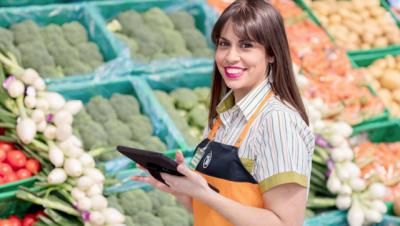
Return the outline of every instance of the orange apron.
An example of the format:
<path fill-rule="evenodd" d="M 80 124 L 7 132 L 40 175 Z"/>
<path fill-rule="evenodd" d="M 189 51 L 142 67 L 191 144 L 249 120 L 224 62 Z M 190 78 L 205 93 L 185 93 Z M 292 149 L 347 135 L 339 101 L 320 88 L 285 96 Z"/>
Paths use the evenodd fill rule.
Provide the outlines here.
<path fill-rule="evenodd" d="M 272 96 L 272 90 L 264 98 L 245 126 L 242 130 L 234 146 L 228 145 L 213 141 L 221 122 L 219 116 L 216 120 L 207 138 L 200 143 L 197 147 L 193 158 L 191 162 L 191 166 L 206 179 L 208 183 L 212 185 L 218 189 L 220 194 L 228 198 L 248 206 L 260 208 L 264 207 L 262 194 L 260 191 L 258 183 L 246 169 L 240 160 L 238 153 L 239 147 L 246 136 L 254 120 L 266 102 Z M 193 199 L 194 226 L 234 226 L 217 212 L 199 200 Z"/>

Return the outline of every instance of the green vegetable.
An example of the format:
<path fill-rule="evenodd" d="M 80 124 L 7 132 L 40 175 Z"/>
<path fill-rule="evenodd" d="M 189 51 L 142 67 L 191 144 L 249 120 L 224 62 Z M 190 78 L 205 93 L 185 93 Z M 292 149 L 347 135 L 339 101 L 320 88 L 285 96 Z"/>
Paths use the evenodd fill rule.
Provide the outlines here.
<path fill-rule="evenodd" d="M 207 124 L 208 118 L 208 109 L 203 105 L 196 105 L 195 107 L 191 109 L 188 115 L 188 121 L 191 126 L 194 126 L 200 128 L 205 128 L 203 127 Z"/>
<path fill-rule="evenodd" d="M 159 8 L 157 7 L 153 7 L 145 12 L 142 16 L 145 23 L 149 26 L 155 28 L 161 28 L 174 29 L 174 25 L 166 13 Z"/>
<path fill-rule="evenodd" d="M 193 52 L 194 51 L 201 48 L 207 48 L 207 43 L 206 39 L 203 34 L 199 31 L 195 29 L 186 29 L 181 31 L 182 36 L 184 39 L 186 43 L 186 47 L 191 51 Z"/>
<path fill-rule="evenodd" d="M 190 226 L 190 222 L 189 215 L 185 210 L 179 207 L 175 206 L 164 206 L 159 209 L 157 216 L 158 215 L 161 219 L 162 221 L 164 226 Z"/>
<path fill-rule="evenodd" d="M 112 106 L 108 100 L 103 97 L 99 96 L 93 96 L 86 106 L 86 109 L 92 118 L 94 120 L 97 122 L 104 123 L 112 119 L 117 119 L 117 115 L 112 107 Z"/>
<path fill-rule="evenodd" d="M 131 57 L 136 55 L 137 51 L 138 51 L 139 47 L 138 43 L 132 38 L 129 38 L 129 37 L 119 33 L 116 33 L 117 38 L 122 41 L 125 45 L 127 45 L 130 50 L 130 53 Z"/>
<path fill-rule="evenodd" d="M 10 31 L 8 29 L 2 28 L 0 26 L 0 44 L 12 44 L 14 41 L 14 34 Z"/>
<path fill-rule="evenodd" d="M 62 25 L 62 27 L 65 39 L 72 45 L 77 45 L 88 41 L 88 35 L 85 28 L 78 22 L 69 22 L 71 23 L 66 23 Z"/>
<path fill-rule="evenodd" d="M 79 125 L 79 132 L 81 136 L 83 143 L 84 146 L 86 150 L 89 150 L 94 148 L 103 147 L 107 146 L 107 135 L 102 126 L 99 124 L 91 120 L 83 122 Z"/>
<path fill-rule="evenodd" d="M 159 152 L 164 151 L 167 149 L 166 145 L 160 140 L 161 139 L 155 136 L 150 136 L 142 138 L 141 142 L 148 150 L 155 151 Z"/>
<path fill-rule="evenodd" d="M 132 134 L 132 139 L 136 141 L 141 141 L 146 137 L 151 136 L 153 132 L 153 128 L 150 120 L 147 116 L 141 115 L 131 115 L 128 119 L 127 121 L 128 125 L 131 130 Z"/>
<path fill-rule="evenodd" d="M 90 73 L 92 70 L 92 68 L 88 65 L 78 60 L 74 60 L 70 62 L 69 61 L 68 65 L 63 67 L 63 70 L 66 75 L 70 75 L 83 74 Z"/>
<path fill-rule="evenodd" d="M 131 218 L 136 223 L 141 226 L 164 226 L 162 220 L 159 218 L 150 213 L 146 212 L 140 212 Z"/>
<path fill-rule="evenodd" d="M 36 23 L 31 20 L 22 21 L 24 22 L 13 24 L 10 28 L 12 32 L 13 30 L 15 42 L 18 45 L 24 43 L 26 43 L 41 40 L 42 38 L 40 34 L 40 29 Z"/>
<path fill-rule="evenodd" d="M 117 19 L 121 25 L 122 27 L 122 32 L 126 35 L 133 37 L 135 33 L 136 30 L 141 28 L 141 27 L 144 23 L 144 22 L 141 15 L 137 12 L 134 10 L 128 10 L 130 11 L 123 12 L 119 14 L 118 13 Z"/>
<path fill-rule="evenodd" d="M 168 29 L 160 29 L 163 34 L 165 42 L 164 52 L 167 54 L 181 56 L 191 56 L 191 54 L 186 48 L 185 41 L 180 33 L 174 30 Z"/>
<path fill-rule="evenodd" d="M 178 108 L 182 109 L 189 110 L 195 106 L 197 102 L 198 101 L 197 96 L 193 91 L 187 88 L 178 88 L 171 92 L 170 95 L 175 99 L 175 103 Z"/>
<path fill-rule="evenodd" d="M 48 25 L 48 26 L 40 28 L 40 32 L 44 42 L 46 43 L 50 43 L 59 40 L 65 40 L 62 28 L 61 27 L 61 26 L 54 24 L 53 24 Z"/>
<path fill-rule="evenodd" d="M 121 193 L 118 195 L 119 199 L 119 202 L 123 208 L 125 213 L 130 216 L 136 215 L 140 212 L 151 212 L 153 206 L 151 201 L 149 197 L 144 191 L 140 189 L 135 189 L 137 190 L 133 190 Z M 142 223 L 141 221 L 133 220 L 137 223 Z"/>
<path fill-rule="evenodd" d="M 192 16 L 192 15 L 185 11 L 175 11 L 177 12 L 173 12 L 168 15 L 172 22 L 173 22 L 175 29 L 176 29 L 180 31 L 187 29 L 195 29 L 195 22 L 193 17 Z"/>
<path fill-rule="evenodd" d="M 47 65 L 48 66 L 43 66 L 39 67 L 38 71 L 41 76 L 47 78 L 59 78 L 64 77 L 64 73 L 61 67 L 57 66 Z"/>
<path fill-rule="evenodd" d="M 79 52 L 79 59 L 87 65 L 88 65 L 93 69 L 94 69 L 101 65 L 104 61 L 103 57 L 97 45 L 91 42 L 85 42 L 87 43 L 82 43 L 77 45 L 77 48 Z"/>
<path fill-rule="evenodd" d="M 110 103 L 115 111 L 119 119 L 125 122 L 129 121 L 129 119 L 132 115 L 139 114 L 140 114 L 140 108 L 139 104 L 137 100 L 134 96 L 121 94 L 116 93 L 112 95 L 110 99 Z"/>
<path fill-rule="evenodd" d="M 115 146 L 120 144 L 116 142 L 120 139 L 124 139 L 129 140 L 132 136 L 132 134 L 130 128 L 124 123 L 115 118 L 116 119 L 109 119 L 105 124 L 104 122 L 103 126 L 108 136 L 108 142 L 111 146 Z"/>
<path fill-rule="evenodd" d="M 157 189 L 155 189 L 147 193 L 151 200 L 153 205 L 153 209 L 156 213 L 162 206 L 175 206 L 177 205 L 176 198 L 172 195 Z"/>
<path fill-rule="evenodd" d="M 198 101 L 205 104 L 208 104 L 210 100 L 210 88 L 206 87 L 197 87 L 199 88 L 195 88 L 194 91 L 198 98 Z"/>
<path fill-rule="evenodd" d="M 109 206 L 114 208 L 118 210 L 122 213 L 124 213 L 124 210 L 120 204 L 119 201 L 118 197 L 116 195 L 112 195 L 107 197 L 108 204 Z"/>

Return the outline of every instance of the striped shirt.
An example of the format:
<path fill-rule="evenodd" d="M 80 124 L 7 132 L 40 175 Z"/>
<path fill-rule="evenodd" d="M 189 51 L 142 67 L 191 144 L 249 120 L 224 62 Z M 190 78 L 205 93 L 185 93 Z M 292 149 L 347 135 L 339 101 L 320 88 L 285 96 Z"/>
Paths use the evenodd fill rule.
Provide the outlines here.
<path fill-rule="evenodd" d="M 289 183 L 296 183 L 308 188 L 311 171 L 312 157 L 314 147 L 314 136 L 311 130 L 303 120 L 298 112 L 293 108 L 286 105 L 276 96 L 272 96 L 266 103 L 255 119 L 247 135 L 239 149 L 239 157 L 243 165 L 258 182 L 262 192 L 264 192 L 278 185 Z M 217 107 L 217 111 L 221 119 L 222 123 L 216 134 L 214 141 L 233 146 L 243 128 L 262 100 L 271 90 L 271 86 L 267 79 L 251 91 L 236 104 L 234 102 L 233 92 L 229 92 L 222 100 Z M 207 128 L 204 134 L 208 134 Z"/>

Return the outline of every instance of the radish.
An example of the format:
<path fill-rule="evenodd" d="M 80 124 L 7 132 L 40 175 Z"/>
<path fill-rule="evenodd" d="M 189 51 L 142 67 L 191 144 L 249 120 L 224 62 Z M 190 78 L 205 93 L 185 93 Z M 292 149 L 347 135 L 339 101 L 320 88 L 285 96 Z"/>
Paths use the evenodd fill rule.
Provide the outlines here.
<path fill-rule="evenodd" d="M 25 106 L 29 109 L 32 109 L 36 107 L 36 97 L 34 96 L 27 96 L 24 98 L 24 102 Z"/>
<path fill-rule="evenodd" d="M 90 188 L 90 187 L 94 185 L 95 181 L 91 178 L 87 176 L 82 176 L 78 179 L 77 184 L 77 186 L 80 190 L 85 191 Z"/>
<path fill-rule="evenodd" d="M 77 206 L 79 210 L 84 211 L 89 211 L 91 209 L 92 205 L 91 200 L 89 198 L 85 197 L 82 198 L 78 200 L 76 200 L 77 202 Z"/>
<path fill-rule="evenodd" d="M 350 183 L 350 187 L 351 187 L 353 191 L 359 192 L 363 191 L 366 187 L 366 184 L 364 180 L 360 178 L 356 177 L 358 178 L 352 178 L 349 183 Z"/>
<path fill-rule="evenodd" d="M 25 87 L 23 83 L 19 80 L 14 78 L 13 81 L 12 79 L 8 85 L 7 89 L 9 96 L 13 97 L 11 98 L 16 98 L 20 96 L 24 95 Z"/>
<path fill-rule="evenodd" d="M 327 183 L 327 187 L 329 191 L 335 194 L 339 193 L 339 192 L 341 189 L 342 185 L 341 181 L 337 177 L 335 172 L 332 172 L 332 173 L 328 179 Z"/>
<path fill-rule="evenodd" d="M 41 109 L 44 112 L 48 112 L 49 108 L 49 104 L 46 100 L 41 98 L 37 98 L 36 103 L 36 107 L 37 109 Z"/>
<path fill-rule="evenodd" d="M 345 210 L 348 209 L 351 205 L 352 200 L 350 195 L 340 195 L 336 197 L 336 207 L 341 210 Z"/>
<path fill-rule="evenodd" d="M 60 110 L 54 115 L 53 122 L 56 126 L 67 125 L 71 125 L 73 120 L 73 118 L 72 114 L 67 111 L 63 110 Z"/>
<path fill-rule="evenodd" d="M 31 68 L 27 68 L 29 69 L 25 69 L 21 77 L 22 81 L 26 84 L 28 85 L 32 85 L 34 84 L 36 80 L 40 78 L 38 73 L 33 69 Z"/>
<path fill-rule="evenodd" d="M 107 208 L 108 202 L 106 198 L 102 195 L 95 195 L 90 198 L 92 203 L 92 209 L 95 210 L 102 210 L 106 208 Z"/>
<path fill-rule="evenodd" d="M 364 221 L 365 217 L 364 213 L 358 202 L 354 202 L 347 214 L 347 220 L 350 225 L 351 226 L 362 226 Z"/>
<path fill-rule="evenodd" d="M 42 132 L 44 132 L 47 127 L 47 123 L 46 120 L 43 120 L 37 123 L 36 124 L 37 131 Z"/>
<path fill-rule="evenodd" d="M 386 188 L 383 184 L 379 183 L 372 183 L 368 188 L 368 194 L 371 199 L 378 199 L 382 200 L 385 196 L 386 192 Z"/>
<path fill-rule="evenodd" d="M 34 88 L 39 91 L 43 91 L 47 88 L 46 87 L 45 83 L 42 78 L 40 78 L 40 77 L 36 79 L 33 83 Z"/>
<path fill-rule="evenodd" d="M 91 197 L 97 195 L 101 195 L 103 191 L 103 187 L 99 184 L 95 184 L 89 188 L 86 192 L 87 196 Z"/>
<path fill-rule="evenodd" d="M 104 216 L 101 212 L 95 211 L 91 211 L 90 214 L 90 218 L 89 222 L 95 225 L 102 225 L 104 224 L 106 219 L 105 218 L 105 214 Z"/>
<path fill-rule="evenodd" d="M 84 173 L 85 175 L 90 177 L 95 180 L 96 183 L 103 183 L 105 179 L 105 178 L 102 172 L 99 170 L 95 168 L 88 168 L 90 169 L 86 169 Z"/>
<path fill-rule="evenodd" d="M 107 223 L 112 225 L 122 223 L 125 221 L 125 216 L 120 213 L 119 211 L 114 208 L 107 208 L 103 210 L 102 213 L 105 218 L 106 222 Z"/>
<path fill-rule="evenodd" d="M 50 184 L 61 184 L 65 182 L 67 178 L 66 172 L 63 169 L 59 168 L 54 168 L 49 174 L 47 179 Z"/>
<path fill-rule="evenodd" d="M 49 103 L 49 107 L 53 112 L 60 110 L 65 104 L 66 103 L 64 97 L 58 93 L 54 92 L 44 92 L 43 94 L 43 98 Z"/>
<path fill-rule="evenodd" d="M 35 123 L 38 123 L 45 120 L 45 115 L 43 111 L 39 109 L 36 109 L 32 111 L 31 116 L 31 117 Z"/>
<path fill-rule="evenodd" d="M 72 158 L 68 158 L 67 160 L 66 158 L 64 165 L 64 169 L 67 174 L 68 175 L 72 177 L 78 177 L 82 175 L 83 171 L 82 165 L 81 164 L 79 160 Z"/>
<path fill-rule="evenodd" d="M 83 167 L 86 168 L 94 168 L 95 166 L 95 161 L 91 155 L 87 153 L 82 153 L 82 154 L 79 158 L 80 162 L 81 162 Z"/>
<path fill-rule="evenodd" d="M 56 139 L 60 141 L 64 141 L 65 140 L 72 135 L 72 132 L 73 130 L 71 126 L 72 125 L 65 124 L 57 126 L 56 133 Z"/>
<path fill-rule="evenodd" d="M 28 118 L 20 118 L 22 117 L 18 118 L 17 123 L 16 131 L 19 139 L 25 144 L 27 144 L 31 143 L 36 135 L 36 125 L 34 121 L 32 119 Z"/>
<path fill-rule="evenodd" d="M 71 194 L 74 200 L 79 200 L 85 197 L 86 197 L 85 193 L 81 190 L 80 189 L 75 187 L 75 189 L 74 187 L 71 191 Z"/>
<path fill-rule="evenodd" d="M 64 105 L 62 109 L 72 114 L 73 115 L 77 114 L 82 108 L 83 106 L 82 102 L 79 100 L 70 100 L 72 101 L 67 101 L 65 105 Z"/>
<path fill-rule="evenodd" d="M 47 125 L 47 126 L 44 132 L 44 136 L 48 139 L 50 140 L 54 140 L 56 137 L 56 127 L 52 125 Z"/>
<path fill-rule="evenodd" d="M 54 144 L 50 144 L 49 155 L 49 159 L 52 164 L 56 167 L 62 167 L 64 162 L 64 155 L 62 151 Z"/>

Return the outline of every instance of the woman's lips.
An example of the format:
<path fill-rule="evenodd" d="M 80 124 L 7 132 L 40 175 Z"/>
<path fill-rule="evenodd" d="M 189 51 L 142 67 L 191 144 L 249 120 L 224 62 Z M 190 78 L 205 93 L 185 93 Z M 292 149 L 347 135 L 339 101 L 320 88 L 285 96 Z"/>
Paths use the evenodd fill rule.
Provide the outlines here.
<path fill-rule="evenodd" d="M 236 67 L 224 67 L 225 76 L 229 78 L 237 78 L 243 75 L 243 74 L 245 70 L 244 68 Z"/>

